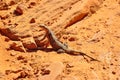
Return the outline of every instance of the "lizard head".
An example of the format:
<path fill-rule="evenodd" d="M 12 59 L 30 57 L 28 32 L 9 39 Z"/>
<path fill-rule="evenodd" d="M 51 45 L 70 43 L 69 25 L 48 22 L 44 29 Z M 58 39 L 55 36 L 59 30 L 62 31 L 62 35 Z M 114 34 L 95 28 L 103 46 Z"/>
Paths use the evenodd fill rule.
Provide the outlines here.
<path fill-rule="evenodd" d="M 47 25 L 44 24 L 39 24 L 39 27 L 43 28 Z"/>
<path fill-rule="evenodd" d="M 40 27 L 44 29 L 48 30 L 48 27 L 44 24 L 39 24 L 39 28 Z"/>

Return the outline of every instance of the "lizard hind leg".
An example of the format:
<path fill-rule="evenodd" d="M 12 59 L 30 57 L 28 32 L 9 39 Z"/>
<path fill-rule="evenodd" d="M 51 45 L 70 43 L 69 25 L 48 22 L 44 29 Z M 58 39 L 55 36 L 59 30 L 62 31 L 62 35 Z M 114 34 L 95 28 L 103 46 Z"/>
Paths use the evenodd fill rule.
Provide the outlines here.
<path fill-rule="evenodd" d="M 66 52 L 62 49 L 58 49 L 57 52 L 58 53 L 64 53 Z"/>

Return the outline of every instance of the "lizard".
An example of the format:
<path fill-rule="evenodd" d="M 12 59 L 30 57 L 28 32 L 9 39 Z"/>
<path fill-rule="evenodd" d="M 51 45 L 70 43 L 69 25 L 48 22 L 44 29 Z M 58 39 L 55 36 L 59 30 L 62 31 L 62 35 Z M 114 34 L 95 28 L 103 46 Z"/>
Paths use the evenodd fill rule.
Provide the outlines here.
<path fill-rule="evenodd" d="M 62 42 L 59 41 L 53 32 L 50 28 L 47 28 L 49 27 L 43 24 L 39 24 L 38 26 L 42 28 L 44 28 L 42 29 L 46 31 L 46 33 L 44 37 L 47 37 L 51 46 L 52 46 L 53 50 L 57 51 L 59 53 L 66 53 L 72 55 L 82 55 L 85 59 L 84 55 L 85 56 L 89 57 L 92 61 L 100 61 L 90 56 L 83 52 L 75 50 L 69 49 L 67 45 L 62 43 Z M 78 54 L 75 54 L 76 53 Z"/>

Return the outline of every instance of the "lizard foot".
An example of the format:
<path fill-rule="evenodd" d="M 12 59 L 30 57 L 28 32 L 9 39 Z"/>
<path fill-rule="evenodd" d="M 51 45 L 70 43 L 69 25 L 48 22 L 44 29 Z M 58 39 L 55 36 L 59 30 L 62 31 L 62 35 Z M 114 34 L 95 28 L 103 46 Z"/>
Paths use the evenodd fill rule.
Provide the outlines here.
<path fill-rule="evenodd" d="M 66 52 L 62 49 L 58 49 L 57 52 L 58 53 L 64 53 Z"/>

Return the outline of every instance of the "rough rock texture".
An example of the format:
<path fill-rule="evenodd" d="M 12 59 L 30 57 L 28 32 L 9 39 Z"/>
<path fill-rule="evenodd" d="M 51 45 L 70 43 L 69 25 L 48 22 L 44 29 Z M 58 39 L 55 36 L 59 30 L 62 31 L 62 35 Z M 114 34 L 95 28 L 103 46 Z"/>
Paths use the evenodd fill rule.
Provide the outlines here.
<path fill-rule="evenodd" d="M 18 40 L 22 42 L 24 47 L 28 49 L 36 49 L 38 44 L 41 44 L 40 46 L 44 46 L 42 44 L 46 45 L 45 46 L 47 45 L 43 43 L 45 42 L 48 43 L 45 41 L 41 42 L 39 39 L 39 38 L 42 34 L 39 29 L 40 28 L 35 28 L 35 30 L 34 31 L 34 27 L 37 27 L 37 25 L 30 25 L 35 22 L 39 24 L 42 23 L 46 25 L 51 27 L 54 31 L 57 36 L 58 34 L 58 37 L 62 35 L 62 33 L 64 33 L 63 29 L 64 29 L 77 22 L 84 18 L 90 13 L 96 12 L 96 11 L 99 7 L 102 2 L 103 1 L 91 0 L 92 1 L 86 0 L 85 1 L 79 0 L 71 0 L 65 1 L 57 0 L 55 1 L 40 1 L 42 2 L 34 7 L 35 8 L 29 9 L 26 4 L 27 3 L 20 3 L 17 5 L 16 6 L 15 10 L 10 10 L 8 11 L 12 11 L 13 14 L 12 15 L 17 17 L 12 17 L 7 19 L 9 23 L 4 24 L 3 28 L 0 28 L 1 33 L 7 36 L 11 39 L 14 40 Z M 33 4 L 33 2 L 32 1 L 29 5 Z M 37 40 L 34 40 L 34 36 L 35 38 Z M 7 14 L 10 16 L 10 13 Z M 50 8 L 50 9 L 48 8 L 49 6 Z M 44 7 L 43 5 L 44 3 Z M 23 14 L 24 12 L 24 16 Z M 67 17 L 66 15 L 67 13 Z M 14 19 L 14 23 L 13 21 Z M 37 44 L 35 43 L 37 42 Z M 30 13 L 31 12 L 33 13 Z M 22 17 L 19 17 L 20 16 Z M 47 17 L 49 18 L 46 18 Z M 40 35 L 37 35 L 38 34 Z M 16 50 L 16 47 L 15 48 Z"/>
<path fill-rule="evenodd" d="M 120 39 L 120 0 L 1 0 L 0 3 L 0 60 L 0 80 L 40 80 L 44 78 L 48 80 L 120 80 L 120 58 L 119 60 L 120 52 L 120 43 L 119 45 Z M 58 54 L 54 51 L 50 51 L 34 50 L 38 47 L 50 47 L 49 42 L 46 37 L 42 42 L 41 40 L 46 33 L 41 29 L 36 26 L 41 23 L 47 25 L 55 33 L 59 40 L 63 42 L 68 44 L 72 49 L 79 50 L 86 53 L 91 56 L 97 58 L 102 62 L 86 62 L 82 56 L 74 56 L 66 54 Z M 32 48 L 32 52 L 26 52 L 26 50 L 31 50 Z"/>

